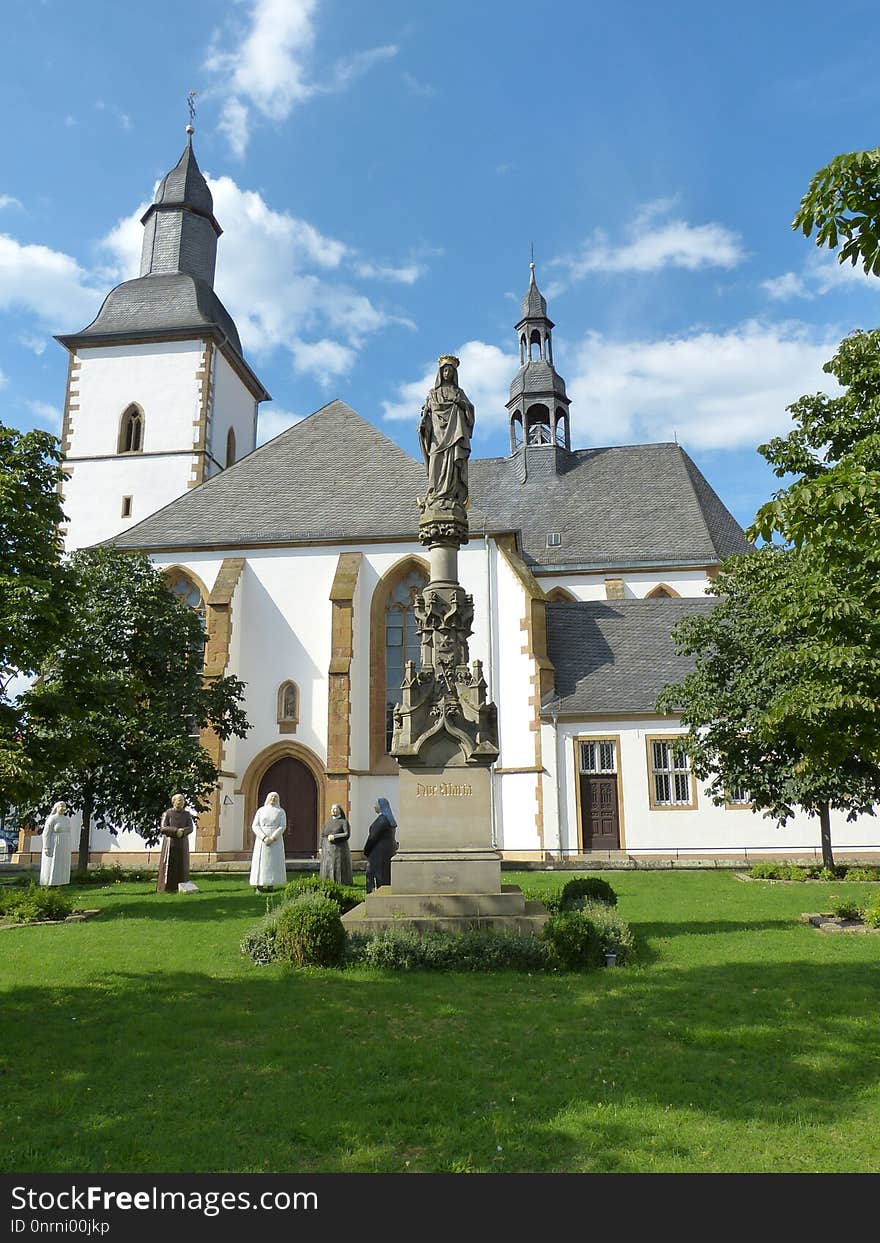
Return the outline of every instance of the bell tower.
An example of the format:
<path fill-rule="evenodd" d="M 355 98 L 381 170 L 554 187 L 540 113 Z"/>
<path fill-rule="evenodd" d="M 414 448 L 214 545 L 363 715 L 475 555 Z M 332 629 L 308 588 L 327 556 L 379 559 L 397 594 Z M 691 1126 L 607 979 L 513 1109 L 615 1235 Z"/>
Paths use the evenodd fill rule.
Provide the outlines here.
<path fill-rule="evenodd" d="M 533 260 L 530 265 L 530 283 L 521 305 L 521 317 L 516 326 L 520 357 L 520 367 L 511 385 L 507 407 L 510 418 L 510 450 L 513 454 L 523 447 L 554 446 L 570 451 L 569 404 L 564 381 L 555 369 L 553 361 L 552 338 L 553 321 L 547 316 L 547 302 L 536 284 L 535 265 Z"/>
<path fill-rule="evenodd" d="M 195 158 L 191 123 L 182 155 L 162 180 L 141 222 L 144 227 L 140 275 L 111 289 L 93 322 L 77 333 L 56 337 L 70 354 L 62 436 L 66 478 L 63 493 L 68 551 L 109 539 L 230 465 L 255 448 L 258 404 L 270 397 L 244 357 L 236 325 L 213 289 L 220 226 L 214 215 L 212 194 Z"/>

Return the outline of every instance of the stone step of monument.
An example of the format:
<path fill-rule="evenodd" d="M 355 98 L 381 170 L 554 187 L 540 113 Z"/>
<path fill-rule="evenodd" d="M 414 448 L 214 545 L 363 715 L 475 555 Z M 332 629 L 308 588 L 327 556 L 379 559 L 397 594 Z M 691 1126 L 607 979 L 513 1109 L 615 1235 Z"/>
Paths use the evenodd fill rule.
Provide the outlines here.
<path fill-rule="evenodd" d="M 505 886 L 500 893 L 472 893 L 416 894 L 395 892 L 393 886 L 385 886 L 367 895 L 364 905 L 366 915 L 371 918 L 462 917 L 521 915 L 525 913 L 525 903 L 520 889 L 515 886 Z"/>
<path fill-rule="evenodd" d="M 397 915 L 371 915 L 367 913 L 367 904 L 363 903 L 342 916 L 347 932 L 369 935 L 384 931 L 403 928 L 421 933 L 436 931 L 454 933 L 470 930 L 509 931 L 538 936 L 547 918 L 546 908 L 539 902 L 526 902 L 521 913 L 477 914 L 462 915 L 449 913 Z M 424 895 L 435 903 L 453 895 Z"/>

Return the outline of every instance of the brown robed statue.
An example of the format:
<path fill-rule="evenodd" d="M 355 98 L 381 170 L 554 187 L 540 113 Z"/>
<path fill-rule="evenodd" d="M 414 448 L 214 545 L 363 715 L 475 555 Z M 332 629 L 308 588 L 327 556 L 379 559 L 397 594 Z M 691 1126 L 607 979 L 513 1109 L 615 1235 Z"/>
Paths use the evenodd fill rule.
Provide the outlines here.
<path fill-rule="evenodd" d="M 195 830 L 192 817 L 186 809 L 184 794 L 175 794 L 172 799 L 172 806 L 163 813 L 160 826 L 162 841 L 157 880 L 157 892 L 177 892 L 180 885 L 189 881 L 190 867 L 188 836 Z"/>

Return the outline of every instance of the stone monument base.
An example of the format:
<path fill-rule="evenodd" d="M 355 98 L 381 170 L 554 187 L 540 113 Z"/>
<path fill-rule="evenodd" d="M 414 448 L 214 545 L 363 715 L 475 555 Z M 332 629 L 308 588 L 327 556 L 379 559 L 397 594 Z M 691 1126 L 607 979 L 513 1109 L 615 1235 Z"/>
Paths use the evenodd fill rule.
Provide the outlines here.
<path fill-rule="evenodd" d="M 504 886 L 491 893 L 453 892 L 400 893 L 392 886 L 384 886 L 367 895 L 365 902 L 343 915 L 342 920 L 347 932 L 368 935 L 390 929 L 405 928 L 420 932 L 436 931 L 457 932 L 474 929 L 539 934 L 547 918 L 546 908 L 540 902 L 526 902 L 517 886 Z"/>

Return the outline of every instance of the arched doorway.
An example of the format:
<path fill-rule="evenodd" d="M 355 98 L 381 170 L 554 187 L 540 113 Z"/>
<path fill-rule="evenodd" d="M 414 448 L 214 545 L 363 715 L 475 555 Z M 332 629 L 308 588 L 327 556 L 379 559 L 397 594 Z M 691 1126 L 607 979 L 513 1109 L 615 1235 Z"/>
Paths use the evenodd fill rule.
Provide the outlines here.
<path fill-rule="evenodd" d="M 257 793 L 257 805 L 261 806 L 270 792 L 277 792 L 287 816 L 287 828 L 284 836 L 286 857 L 293 858 L 313 857 L 317 854 L 318 840 L 318 789 L 314 776 L 305 763 L 291 755 L 285 755 L 274 762 L 265 772 L 260 782 Z"/>

